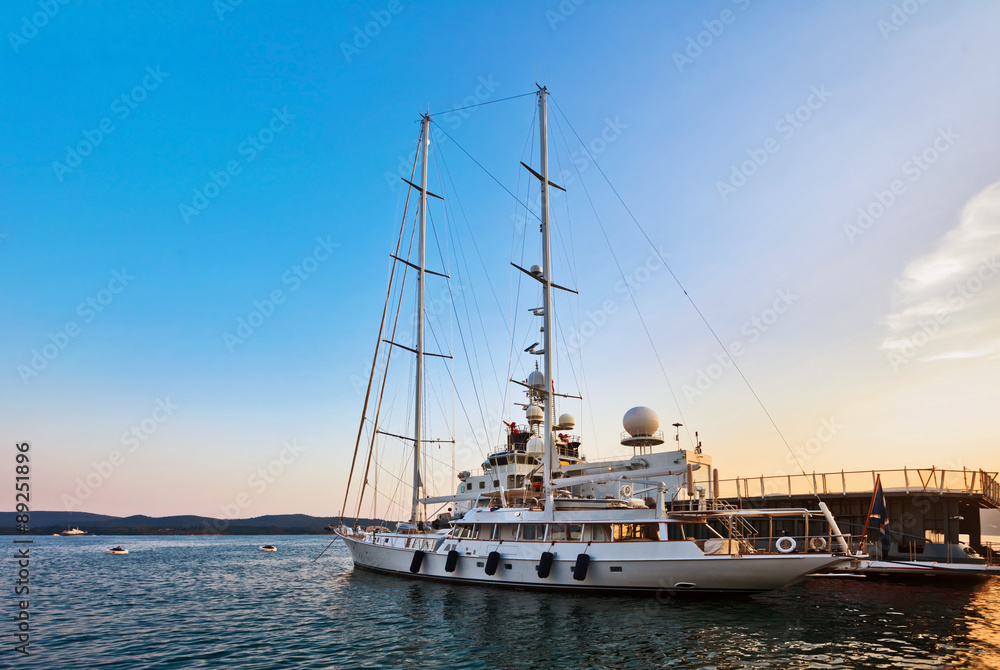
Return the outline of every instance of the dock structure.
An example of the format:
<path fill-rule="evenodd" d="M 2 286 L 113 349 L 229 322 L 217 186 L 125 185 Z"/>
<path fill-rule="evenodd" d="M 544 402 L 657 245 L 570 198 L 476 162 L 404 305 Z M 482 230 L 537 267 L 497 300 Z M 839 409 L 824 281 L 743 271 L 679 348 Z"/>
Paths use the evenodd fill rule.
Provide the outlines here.
<path fill-rule="evenodd" d="M 828 505 L 844 531 L 858 537 L 864 533 L 875 481 L 880 478 L 888 508 L 894 553 L 919 559 L 927 542 L 958 547 L 961 540 L 983 556 L 995 560 L 997 548 L 982 541 L 980 509 L 1000 509 L 1000 484 L 997 473 L 976 469 L 943 469 L 933 466 L 929 468 L 851 471 L 722 479 L 712 481 L 712 505 L 731 505 L 745 508 L 814 507 L 817 495 Z M 871 530 L 868 539 L 876 540 L 877 531 Z"/>

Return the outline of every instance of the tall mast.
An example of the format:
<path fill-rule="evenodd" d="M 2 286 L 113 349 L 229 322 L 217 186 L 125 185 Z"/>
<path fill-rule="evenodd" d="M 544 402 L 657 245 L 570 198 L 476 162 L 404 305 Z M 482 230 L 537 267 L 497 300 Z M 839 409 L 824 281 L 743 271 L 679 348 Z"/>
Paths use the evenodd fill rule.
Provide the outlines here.
<path fill-rule="evenodd" d="M 416 364 L 415 413 L 415 423 L 413 457 L 413 474 L 411 524 L 420 522 L 419 515 L 420 460 L 422 439 L 422 405 L 423 383 L 424 333 L 424 315 L 425 244 L 427 195 L 427 177 L 430 117 L 426 114 L 422 117 L 421 140 L 422 149 L 421 170 L 421 184 L 419 200 L 418 267 L 418 275 Z"/>
<path fill-rule="evenodd" d="M 543 267 L 542 283 L 543 287 L 543 354 L 545 391 L 544 396 L 544 441 L 543 474 L 546 498 L 546 515 L 552 519 L 554 508 L 554 500 L 553 491 L 550 487 L 554 465 L 554 447 L 552 437 L 553 388 L 552 365 L 552 337 L 551 276 L 549 218 L 549 190 L 547 148 L 547 123 L 546 104 L 547 88 L 541 87 L 539 92 L 541 184 L 541 220 Z"/>

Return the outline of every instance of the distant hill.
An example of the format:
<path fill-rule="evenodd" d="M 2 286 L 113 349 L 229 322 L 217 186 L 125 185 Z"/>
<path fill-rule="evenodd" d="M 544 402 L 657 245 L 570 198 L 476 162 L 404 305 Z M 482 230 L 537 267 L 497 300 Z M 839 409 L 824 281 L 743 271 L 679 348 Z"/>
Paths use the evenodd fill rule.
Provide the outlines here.
<path fill-rule="evenodd" d="M 293 534 L 326 534 L 326 526 L 339 524 L 339 517 L 317 517 L 301 514 L 269 515 L 245 519 L 220 519 L 191 515 L 160 517 L 151 517 L 143 515 L 120 517 L 82 512 L 34 511 L 30 513 L 30 535 L 51 535 L 73 527 L 98 535 L 270 535 Z M 14 512 L 0 512 L 0 535 L 14 535 L 16 531 Z M 361 518 L 360 526 L 375 525 L 377 521 Z M 345 519 L 346 524 L 352 526 L 354 519 Z"/>

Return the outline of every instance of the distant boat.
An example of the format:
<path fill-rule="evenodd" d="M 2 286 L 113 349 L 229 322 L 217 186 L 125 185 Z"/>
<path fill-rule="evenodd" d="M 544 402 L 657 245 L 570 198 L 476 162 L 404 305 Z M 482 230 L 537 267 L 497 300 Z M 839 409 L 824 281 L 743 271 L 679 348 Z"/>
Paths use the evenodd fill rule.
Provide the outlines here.
<path fill-rule="evenodd" d="M 128 555 L 129 551 L 120 546 L 117 546 L 104 553 L 111 555 Z"/>
<path fill-rule="evenodd" d="M 259 551 L 269 552 L 273 552 L 277 551 L 277 548 L 273 545 L 264 545 L 259 548 Z"/>
<path fill-rule="evenodd" d="M 88 535 L 87 531 L 80 530 L 79 528 L 68 529 L 60 533 L 61 536 L 79 536 Z"/>

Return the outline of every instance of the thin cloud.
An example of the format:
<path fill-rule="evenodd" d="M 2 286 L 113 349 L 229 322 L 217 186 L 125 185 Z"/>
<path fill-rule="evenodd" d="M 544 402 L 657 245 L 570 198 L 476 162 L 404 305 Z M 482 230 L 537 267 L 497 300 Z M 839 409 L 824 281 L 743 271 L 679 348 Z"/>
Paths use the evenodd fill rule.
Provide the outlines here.
<path fill-rule="evenodd" d="M 1000 354 L 1000 181 L 971 198 L 962 211 L 959 225 L 943 237 L 936 250 L 911 262 L 897 281 L 895 309 L 882 320 L 889 331 L 881 346 L 894 370 L 914 360 L 929 361 L 981 358 L 997 358 Z"/>

